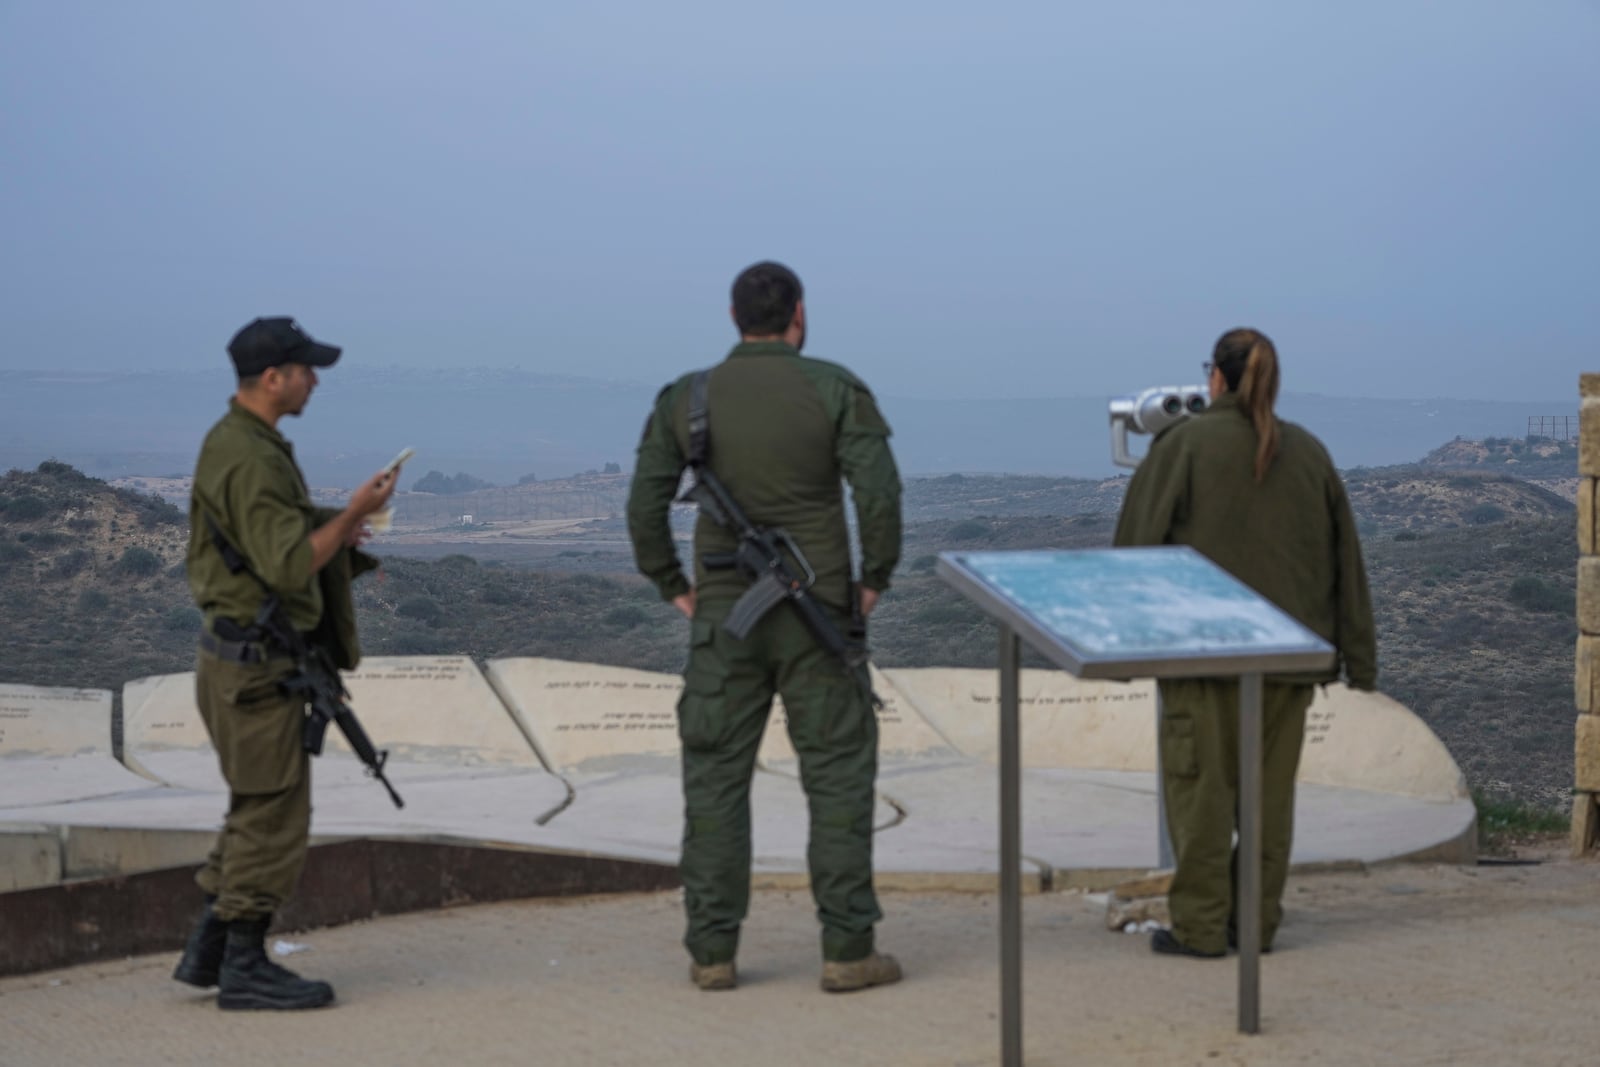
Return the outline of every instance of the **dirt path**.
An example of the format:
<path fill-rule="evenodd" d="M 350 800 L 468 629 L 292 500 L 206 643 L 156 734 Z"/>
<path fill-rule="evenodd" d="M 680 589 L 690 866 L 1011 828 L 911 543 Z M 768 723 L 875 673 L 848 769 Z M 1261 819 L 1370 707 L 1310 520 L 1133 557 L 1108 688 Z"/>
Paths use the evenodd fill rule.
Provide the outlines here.
<path fill-rule="evenodd" d="M 804 894 L 758 893 L 741 956 L 742 987 L 733 993 L 700 994 L 687 983 L 674 894 L 480 906 L 390 919 L 292 937 L 311 947 L 288 962 L 336 984 L 342 1001 L 337 1009 L 299 1016 L 228 1015 L 166 978 L 175 956 L 149 957 L 0 981 L 0 1063 L 8 1067 L 66 1064 L 602 1064 L 643 1065 L 988 1064 L 998 1062 L 996 900 L 991 896 L 886 894 L 881 943 L 905 962 L 909 978 L 899 986 L 841 998 L 818 992 L 815 933 Z M 1600 1058 L 1600 865 L 1552 858 L 1539 867 L 1396 867 L 1293 878 L 1279 950 L 1263 960 L 1263 1034 L 1248 1039 L 1235 1033 L 1235 965 L 1151 956 L 1142 937 L 1109 933 L 1094 899 L 1065 894 L 1031 898 L 1025 904 L 1028 1064 L 1464 1064 L 1591 1064 Z"/>

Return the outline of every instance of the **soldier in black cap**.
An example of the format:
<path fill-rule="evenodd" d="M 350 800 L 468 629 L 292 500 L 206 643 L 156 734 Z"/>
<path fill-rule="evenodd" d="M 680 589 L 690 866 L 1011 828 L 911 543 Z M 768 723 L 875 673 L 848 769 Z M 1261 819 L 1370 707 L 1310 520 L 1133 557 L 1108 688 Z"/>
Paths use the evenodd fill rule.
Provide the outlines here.
<path fill-rule="evenodd" d="M 218 1005 L 225 1009 L 301 1009 L 325 1006 L 335 999 L 330 984 L 301 978 L 267 958 L 263 942 L 273 914 L 291 893 L 304 864 L 310 825 L 310 763 L 302 743 L 305 700 L 279 690 L 292 661 L 251 627 L 266 593 L 247 573 L 231 573 L 213 537 L 211 523 L 279 599 L 295 628 L 308 634 L 324 622 L 327 576 L 338 571 L 348 578 L 376 562 L 355 550 L 367 537 L 366 519 L 387 504 L 398 479 L 397 471 L 382 471 L 356 490 L 343 510 L 314 507 L 290 444 L 276 429 L 283 415 L 300 415 L 318 381 L 316 369 L 333 365 L 342 350 L 314 341 L 290 317 L 259 318 L 240 330 L 227 348 L 238 374 L 238 389 L 225 416 L 208 433 L 198 457 L 191 496 L 188 577 L 194 599 L 204 616 L 196 673 L 197 702 L 230 789 L 229 811 L 215 847 L 196 878 L 207 902 L 173 978 L 200 987 L 219 986 Z"/>

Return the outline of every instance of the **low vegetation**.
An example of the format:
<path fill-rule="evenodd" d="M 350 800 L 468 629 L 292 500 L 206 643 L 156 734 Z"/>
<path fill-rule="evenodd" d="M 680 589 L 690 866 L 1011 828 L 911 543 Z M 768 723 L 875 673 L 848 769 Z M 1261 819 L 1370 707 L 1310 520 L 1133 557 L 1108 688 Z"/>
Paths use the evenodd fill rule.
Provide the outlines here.
<path fill-rule="evenodd" d="M 1556 814 L 1568 803 L 1572 756 L 1575 538 L 1572 505 L 1560 495 L 1505 474 L 1412 467 L 1350 472 L 1348 483 L 1363 533 L 1378 620 L 1382 688 L 1420 714 L 1445 740 L 1484 803 Z M 119 689 L 129 678 L 190 669 L 198 620 L 184 581 L 185 515 L 160 499 L 110 487 L 60 463 L 0 478 L 0 681 Z M 545 559 L 546 571 L 458 554 L 431 561 L 395 558 L 356 588 L 366 654 L 464 654 L 480 659 L 540 655 L 675 672 L 684 659 L 685 624 L 618 556 Z M 994 625 L 934 574 L 936 553 L 950 549 L 1076 548 L 1109 545 L 1124 482 L 965 476 L 909 482 L 904 561 L 872 627 L 876 661 L 885 666 L 992 666 L 996 643 Z M 604 474 L 581 491 L 621 496 L 621 476 Z"/>

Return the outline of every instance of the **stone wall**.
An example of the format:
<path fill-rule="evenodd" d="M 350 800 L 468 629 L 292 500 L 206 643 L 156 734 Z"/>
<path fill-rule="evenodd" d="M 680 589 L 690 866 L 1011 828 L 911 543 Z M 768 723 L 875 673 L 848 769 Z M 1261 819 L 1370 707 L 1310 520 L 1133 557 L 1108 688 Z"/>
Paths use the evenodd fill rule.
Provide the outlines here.
<path fill-rule="evenodd" d="M 1575 785 L 1571 843 L 1576 856 L 1591 854 L 1600 846 L 1600 520 L 1600 489 L 1600 373 L 1580 375 L 1580 434 L 1578 514 L 1579 558 L 1577 580 L 1577 605 L 1579 632 L 1575 661 L 1575 697 L 1578 713 L 1575 731 Z"/>

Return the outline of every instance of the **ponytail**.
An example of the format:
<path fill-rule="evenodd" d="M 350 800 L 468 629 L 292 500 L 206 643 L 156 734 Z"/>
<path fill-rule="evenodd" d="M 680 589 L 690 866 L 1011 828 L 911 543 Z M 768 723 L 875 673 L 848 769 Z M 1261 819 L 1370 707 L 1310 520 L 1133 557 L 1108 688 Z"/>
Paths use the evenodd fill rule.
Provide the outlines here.
<path fill-rule="evenodd" d="M 1254 464 L 1254 476 L 1257 484 L 1263 481 L 1279 450 L 1279 427 L 1274 411 L 1279 385 L 1279 365 L 1274 345 L 1263 333 L 1250 329 L 1236 329 L 1224 335 L 1215 346 L 1215 363 L 1222 373 L 1230 391 L 1238 393 L 1242 404 L 1256 432 L 1257 446 Z"/>

